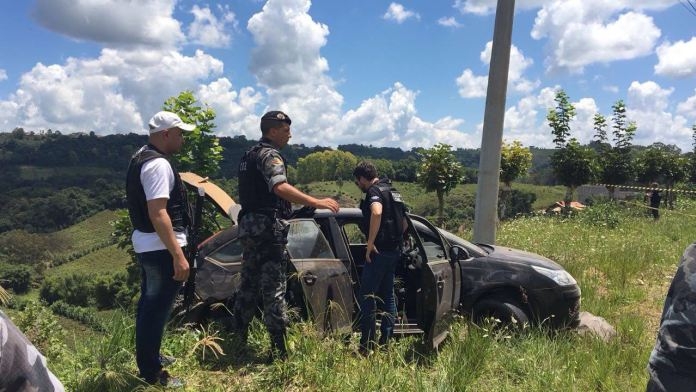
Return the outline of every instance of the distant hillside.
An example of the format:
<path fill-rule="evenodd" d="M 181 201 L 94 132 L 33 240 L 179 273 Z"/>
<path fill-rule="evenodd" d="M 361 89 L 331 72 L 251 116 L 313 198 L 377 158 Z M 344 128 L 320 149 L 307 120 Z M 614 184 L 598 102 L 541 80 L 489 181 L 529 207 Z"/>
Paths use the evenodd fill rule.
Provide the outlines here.
<path fill-rule="evenodd" d="M 0 233 L 17 228 L 32 232 L 52 232 L 69 226 L 105 209 L 113 210 L 125 207 L 124 178 L 129 159 L 133 152 L 147 142 L 147 136 L 130 133 L 98 136 L 93 133 L 62 134 L 56 131 L 33 133 L 18 128 L 9 133 L 0 133 L 0 165 L 3 169 L 3 186 L 0 190 Z M 244 152 L 257 141 L 242 136 L 219 138 L 224 151 L 219 173 L 213 177 L 232 179 L 237 176 L 237 165 Z M 396 147 L 378 147 L 355 144 L 345 144 L 337 148 L 363 158 L 387 160 L 393 162 L 413 161 L 418 159 L 418 147 L 406 152 Z M 533 148 L 534 161 L 530 176 L 525 181 L 532 183 L 550 184 L 548 161 L 551 150 Z M 289 164 L 294 167 L 299 159 L 311 153 L 328 149 L 321 146 L 308 147 L 301 143 L 285 147 L 283 153 Z M 474 179 L 479 160 L 479 149 L 455 149 L 454 154 L 461 163 L 468 168 Z"/>

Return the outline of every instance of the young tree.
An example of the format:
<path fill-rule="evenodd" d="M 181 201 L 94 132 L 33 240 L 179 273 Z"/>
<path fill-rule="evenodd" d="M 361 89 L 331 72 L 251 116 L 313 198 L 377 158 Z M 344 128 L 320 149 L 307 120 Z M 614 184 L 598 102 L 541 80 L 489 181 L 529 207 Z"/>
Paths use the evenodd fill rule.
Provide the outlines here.
<path fill-rule="evenodd" d="M 442 224 L 444 219 L 443 215 L 444 207 L 444 196 L 447 194 L 459 184 L 462 174 L 462 167 L 451 151 L 451 145 L 440 143 L 430 148 L 422 151 L 422 155 L 421 162 L 416 175 L 417 181 L 427 192 L 436 192 L 438 203 L 438 213 L 439 223 Z"/>
<path fill-rule="evenodd" d="M 526 174 L 530 168 L 532 163 L 532 154 L 529 148 L 525 148 L 520 141 L 514 141 L 509 144 L 504 142 L 501 151 L 501 167 L 500 180 L 507 188 L 511 188 L 511 182 Z"/>
<path fill-rule="evenodd" d="M 216 115 L 213 109 L 206 107 L 201 107 L 191 91 L 186 90 L 175 97 L 168 98 L 163 105 L 163 109 L 178 114 L 185 123 L 196 124 L 196 129 L 185 134 L 186 140 L 181 151 L 177 156 L 177 167 L 180 172 L 191 171 L 203 176 L 215 176 L 219 171 L 223 148 L 220 146 L 218 138 L 212 133 L 216 126 L 213 122 Z"/>
<path fill-rule="evenodd" d="M 549 109 L 547 116 L 554 138 L 553 142 L 554 142 L 557 148 L 561 149 L 565 147 L 571 134 L 570 123 L 576 113 L 575 108 L 569 101 L 569 97 L 564 90 L 561 89 L 556 92 L 555 101 L 557 104 L 555 109 Z"/>
<path fill-rule="evenodd" d="M 505 185 L 501 190 L 502 195 L 499 210 L 499 218 L 502 219 L 505 217 L 506 209 L 511 193 L 511 183 L 519 177 L 526 174 L 531 166 L 532 162 L 532 154 L 529 148 L 523 147 L 521 141 L 514 141 L 509 144 L 504 142 L 501 151 L 501 162 L 500 181 Z"/>
<path fill-rule="evenodd" d="M 613 112 L 612 138 L 613 144 L 609 143 L 606 131 L 606 119 L 599 113 L 594 116 L 595 139 L 598 143 L 598 176 L 601 183 L 608 184 L 607 188 L 610 194 L 611 199 L 615 198 L 615 185 L 621 185 L 632 179 L 634 175 L 634 164 L 631 154 L 631 142 L 636 131 L 636 125 L 633 121 L 627 123 L 625 103 L 621 100 L 619 100 L 612 106 Z"/>
<path fill-rule="evenodd" d="M 557 104 L 556 108 L 549 109 L 547 116 L 548 123 L 552 131 L 556 148 L 551 157 L 551 164 L 556 179 L 568 189 L 564 198 L 566 214 L 570 211 L 570 203 L 576 188 L 590 181 L 593 177 L 595 172 L 594 153 L 591 149 L 580 145 L 576 139 L 570 137 L 571 132 L 570 122 L 575 115 L 575 109 L 564 90 L 557 90 L 555 100 Z"/>

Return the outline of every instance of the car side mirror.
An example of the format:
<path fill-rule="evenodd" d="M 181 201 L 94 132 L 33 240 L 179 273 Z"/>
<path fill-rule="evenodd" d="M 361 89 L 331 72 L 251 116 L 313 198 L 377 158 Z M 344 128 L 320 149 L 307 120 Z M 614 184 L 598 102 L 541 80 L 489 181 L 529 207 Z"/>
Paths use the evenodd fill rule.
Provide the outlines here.
<path fill-rule="evenodd" d="M 454 246 L 450 247 L 449 253 L 452 261 L 456 261 L 465 260 L 470 258 L 469 252 L 466 249 L 459 245 L 452 245 Z"/>

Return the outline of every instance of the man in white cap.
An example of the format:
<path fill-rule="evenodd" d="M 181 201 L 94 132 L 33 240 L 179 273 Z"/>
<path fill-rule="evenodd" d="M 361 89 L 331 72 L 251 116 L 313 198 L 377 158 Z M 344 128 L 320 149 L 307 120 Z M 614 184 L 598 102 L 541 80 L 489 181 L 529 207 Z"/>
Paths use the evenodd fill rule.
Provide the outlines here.
<path fill-rule="evenodd" d="M 177 172 L 168 159 L 171 155 L 180 151 L 184 140 L 183 132 L 194 130 L 195 125 L 183 122 L 179 116 L 172 112 L 160 111 L 149 120 L 149 143 L 141 148 L 132 156 L 128 169 L 126 182 L 127 202 L 131 221 L 134 228 L 132 242 L 141 270 L 141 293 L 136 314 L 136 360 L 141 377 L 148 383 L 171 387 L 180 387 L 184 384 L 178 379 L 170 376 L 163 366 L 174 359 L 161 356 L 159 351 L 166 323 L 169 317 L 177 294 L 183 282 L 187 280 L 189 273 L 189 265 L 182 248 L 187 245 L 186 232 L 190 224 L 189 207 L 184 186 Z"/>

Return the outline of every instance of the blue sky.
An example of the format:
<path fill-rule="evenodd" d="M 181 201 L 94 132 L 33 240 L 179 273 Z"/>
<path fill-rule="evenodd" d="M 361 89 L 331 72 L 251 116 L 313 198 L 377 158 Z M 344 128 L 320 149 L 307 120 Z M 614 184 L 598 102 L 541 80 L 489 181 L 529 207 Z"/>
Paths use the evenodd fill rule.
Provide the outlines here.
<path fill-rule="evenodd" d="M 479 148 L 480 142 L 496 0 L 341 1 L 269 0 L 198 1 L 194 0 L 36 0 L 6 3 L 0 18 L 0 105 L 0 132 L 23 126 L 26 130 L 57 129 L 65 133 L 94 131 L 98 134 L 144 131 L 146 122 L 167 98 L 187 89 L 215 110 L 218 134 L 259 138 L 258 119 L 265 111 L 280 108 L 293 118 L 293 143 L 329 146 L 352 143 L 409 148 L 444 142 L 456 147 Z M 552 147 L 552 138 L 544 117 L 558 88 L 565 89 L 578 110 L 572 134 L 585 144 L 593 138 L 592 118 L 596 112 L 610 117 L 612 104 L 619 99 L 626 101 L 629 119 L 637 122 L 636 144 L 647 145 L 657 141 L 692 150 L 692 127 L 696 122 L 696 16 L 684 8 L 684 0 L 517 0 L 504 132 L 506 141 L 519 140 L 527 146 Z"/>

